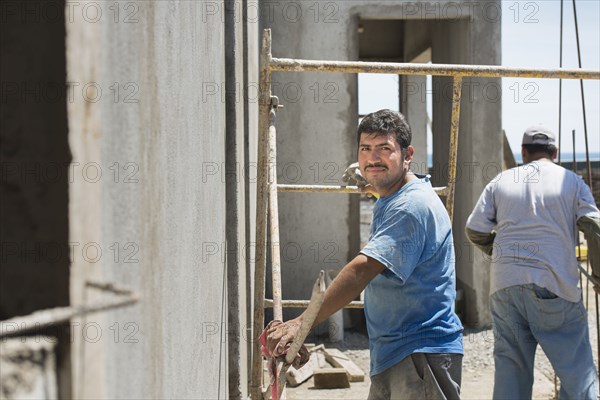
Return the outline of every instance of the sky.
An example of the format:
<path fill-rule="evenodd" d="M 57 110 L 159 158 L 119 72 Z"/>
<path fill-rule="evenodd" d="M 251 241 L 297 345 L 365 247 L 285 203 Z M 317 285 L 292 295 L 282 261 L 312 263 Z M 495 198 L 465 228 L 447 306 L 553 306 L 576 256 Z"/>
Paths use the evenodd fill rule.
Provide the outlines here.
<path fill-rule="evenodd" d="M 558 68 L 560 64 L 560 0 L 522 1 L 502 1 L 502 65 L 529 68 Z M 522 134 L 528 126 L 540 123 L 549 127 L 558 134 L 559 79 L 503 78 L 502 83 L 502 126 L 514 151 L 519 151 Z M 573 149 L 572 130 L 576 131 L 575 152 L 585 152 L 583 115 L 579 80 L 562 80 L 562 125 L 561 154 L 570 160 Z M 582 68 L 599 70 L 600 66 L 600 0 L 576 0 Z M 398 77 L 393 75 L 360 74 L 359 79 L 359 113 L 363 114 L 384 107 L 397 109 L 398 103 L 396 91 Z M 587 118 L 589 153 L 600 153 L 600 81 L 585 80 L 584 84 Z M 563 0 L 563 68 L 578 68 L 577 47 L 574 24 L 572 0 Z"/>

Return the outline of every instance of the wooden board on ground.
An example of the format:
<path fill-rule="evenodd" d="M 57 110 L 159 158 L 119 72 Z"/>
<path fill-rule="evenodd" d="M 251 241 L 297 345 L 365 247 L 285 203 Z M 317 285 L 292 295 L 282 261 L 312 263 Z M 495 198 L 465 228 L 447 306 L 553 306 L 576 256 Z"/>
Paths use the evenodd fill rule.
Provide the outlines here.
<path fill-rule="evenodd" d="M 314 372 L 314 384 L 315 388 L 320 389 L 326 389 L 349 388 L 350 386 L 349 377 L 346 370 L 343 368 L 327 368 L 323 369 L 316 369 Z"/>
<path fill-rule="evenodd" d="M 343 368 L 347 371 L 349 378 L 350 382 L 360 382 L 364 381 L 364 371 L 359 367 L 347 356 L 337 349 L 331 349 L 327 348 L 324 350 L 325 354 L 326 360 L 335 367 Z"/>

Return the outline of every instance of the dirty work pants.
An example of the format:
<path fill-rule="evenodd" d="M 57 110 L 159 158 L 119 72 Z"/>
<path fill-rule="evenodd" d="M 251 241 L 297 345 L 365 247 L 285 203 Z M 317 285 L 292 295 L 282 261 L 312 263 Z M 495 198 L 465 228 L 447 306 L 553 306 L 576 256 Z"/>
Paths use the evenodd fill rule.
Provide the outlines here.
<path fill-rule="evenodd" d="M 415 353 L 406 357 L 402 361 L 379 374 L 372 376 L 368 400 L 441 399 L 460 399 L 460 390 L 462 366 L 462 354 L 441 354 Z"/>
<path fill-rule="evenodd" d="M 531 399 L 532 395 L 534 360 L 536 348 L 539 343 L 552 365 L 561 382 L 560 399 L 597 399 L 597 377 L 592 355 L 588 332 L 587 313 L 581 301 L 575 303 L 564 300 L 548 290 L 533 284 L 525 284 L 502 289 L 492 294 L 490 302 L 494 327 L 495 344 L 494 348 L 495 370 L 494 399 Z"/>

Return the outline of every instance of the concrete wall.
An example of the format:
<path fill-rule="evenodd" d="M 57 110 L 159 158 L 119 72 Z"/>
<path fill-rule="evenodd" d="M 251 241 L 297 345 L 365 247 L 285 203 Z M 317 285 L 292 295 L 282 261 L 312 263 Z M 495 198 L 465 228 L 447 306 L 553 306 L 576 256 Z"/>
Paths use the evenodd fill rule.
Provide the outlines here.
<path fill-rule="evenodd" d="M 243 69 L 244 53 L 257 47 L 244 41 L 249 35 L 241 17 L 245 2 L 141 2 L 119 3 L 118 19 L 110 3 L 94 3 L 103 13 L 95 22 L 91 8 L 85 19 L 80 12 L 88 3 L 75 10 L 75 20 L 67 25 L 68 80 L 75 85 L 75 100 L 69 104 L 69 138 L 74 161 L 103 171 L 100 178 L 77 176 L 70 188 L 70 222 L 72 242 L 95 243 L 102 251 L 102 257 L 74 257 L 72 267 L 72 302 L 79 305 L 101 297 L 83 285 L 87 279 L 115 281 L 132 287 L 142 298 L 138 305 L 76 321 L 88 330 L 74 342 L 74 397 L 78 398 L 244 398 L 247 388 L 245 328 L 247 311 L 246 274 L 249 267 L 247 257 L 237 257 L 245 246 L 247 204 L 244 141 L 255 141 L 254 129 L 249 129 L 251 118 L 245 115 L 244 76 L 253 76 L 256 68 Z M 92 92 L 82 97 L 81 88 L 91 82 L 102 89 L 102 97 L 96 100 Z"/>
<path fill-rule="evenodd" d="M 280 57 L 337 60 L 357 60 L 358 41 L 358 19 L 409 20 L 405 25 L 404 56 L 411 60 L 419 55 L 429 40 L 434 63 L 500 64 L 500 17 L 493 12 L 499 9 L 499 2 L 492 1 L 480 3 L 443 1 L 437 2 L 382 1 L 318 2 L 305 3 L 289 1 L 266 3 L 262 7 L 263 24 L 273 30 L 273 56 Z M 273 78 L 273 92 L 286 107 L 278 113 L 278 179 L 284 183 L 315 184 L 337 184 L 345 166 L 356 159 L 355 131 L 357 120 L 357 76 L 348 74 L 274 73 Z M 308 298 L 310 285 L 319 269 L 340 268 L 358 252 L 358 211 L 355 197 L 343 195 L 305 194 L 281 194 L 279 202 L 282 258 L 283 298 Z M 463 244 L 464 223 L 486 180 L 480 167 L 474 179 L 459 178 L 456 200 L 454 229 L 457 247 L 467 247 L 457 259 L 459 287 L 465 287 L 467 305 L 466 322 L 475 325 L 486 324 L 489 320 L 487 308 L 488 284 L 488 267 L 473 249 Z M 489 101 L 480 84 L 479 91 L 462 103 L 459 163 L 493 162 L 502 160 L 501 140 L 500 103 Z M 442 90 L 434 108 L 434 153 L 440 166 L 434 174 L 438 184 L 446 184 L 447 162 L 451 96 L 444 95 Z M 407 97 L 403 108 L 415 123 L 417 154 L 426 155 L 425 117 L 421 114 L 426 108 L 418 101 L 425 96 L 424 78 L 406 79 L 405 84 L 416 84 L 424 89 Z M 323 101 L 328 89 L 336 90 L 331 102 Z M 448 81 L 436 79 L 433 84 L 444 86 Z"/>

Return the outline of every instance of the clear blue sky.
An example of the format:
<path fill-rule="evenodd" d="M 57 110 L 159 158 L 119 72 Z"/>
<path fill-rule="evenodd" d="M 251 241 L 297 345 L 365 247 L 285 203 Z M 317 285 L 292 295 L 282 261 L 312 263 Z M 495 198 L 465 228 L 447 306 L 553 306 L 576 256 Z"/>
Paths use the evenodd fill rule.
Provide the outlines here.
<path fill-rule="evenodd" d="M 558 68 L 560 59 L 560 0 L 524 1 L 502 1 L 502 65 L 519 67 Z M 502 106 L 503 124 L 513 151 L 519 151 L 522 132 L 531 124 L 542 123 L 558 133 L 558 100 L 559 84 L 557 79 L 518 79 L 504 78 L 502 84 Z M 600 69 L 600 0 L 577 0 L 576 5 L 581 49 L 582 67 L 586 69 Z M 576 129 L 576 152 L 585 152 L 583 121 L 579 80 L 563 80 L 562 109 L 562 153 L 572 153 L 572 130 Z M 359 79 L 360 113 L 366 113 L 383 107 L 397 108 L 397 77 L 389 75 L 361 75 Z M 600 153 L 600 81 L 584 81 L 589 145 L 591 153 Z M 564 0 L 563 68 L 578 68 L 572 0 Z"/>

